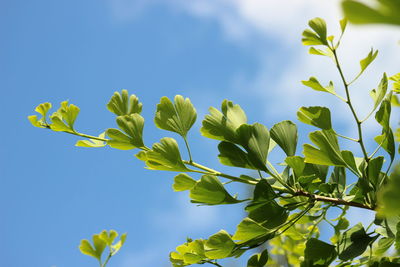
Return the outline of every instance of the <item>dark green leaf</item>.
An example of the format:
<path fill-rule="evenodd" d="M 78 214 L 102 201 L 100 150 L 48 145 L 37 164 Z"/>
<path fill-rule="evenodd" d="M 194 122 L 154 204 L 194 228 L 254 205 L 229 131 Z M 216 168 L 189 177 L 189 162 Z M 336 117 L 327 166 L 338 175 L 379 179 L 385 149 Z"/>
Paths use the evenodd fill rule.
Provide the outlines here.
<path fill-rule="evenodd" d="M 277 204 L 273 199 L 269 201 L 261 202 L 253 202 L 246 207 L 246 211 L 249 212 L 248 217 L 253 220 L 265 227 L 269 229 L 272 229 L 279 226 L 284 223 L 285 223 L 288 217 L 288 211 L 284 208 Z"/>
<path fill-rule="evenodd" d="M 190 177 L 190 176 L 185 173 L 180 173 L 174 177 L 174 182 L 173 187 L 172 185 L 174 191 L 183 191 L 192 189 L 196 184 L 196 181 Z"/>
<path fill-rule="evenodd" d="M 247 263 L 247 267 L 263 267 L 267 264 L 268 260 L 268 250 L 266 249 L 260 253 L 256 254 L 253 254 L 249 259 Z"/>
<path fill-rule="evenodd" d="M 114 93 L 109 102 L 107 105 L 108 110 L 118 116 L 128 115 L 135 114 L 135 113 L 140 114 L 142 110 L 142 103 L 140 103 L 138 98 L 134 95 L 129 96 L 128 91 L 126 90 L 122 90 L 121 93 L 117 92 Z"/>
<path fill-rule="evenodd" d="M 328 266 L 335 259 L 337 255 L 335 246 L 331 245 L 320 240 L 314 238 L 310 238 L 306 243 L 306 247 L 304 253 L 304 261 L 301 266 L 305 267 Z"/>
<path fill-rule="evenodd" d="M 201 134 L 206 137 L 223 141 L 228 141 L 236 143 L 236 129 L 241 125 L 247 122 L 247 118 L 244 112 L 239 105 L 234 105 L 231 101 L 225 100 L 222 102 L 221 109 L 222 113 L 213 107 L 209 109 L 210 114 L 206 116 L 202 123 Z"/>
<path fill-rule="evenodd" d="M 172 103 L 170 99 L 166 97 L 162 97 L 159 104 L 157 104 L 157 109 L 154 120 L 157 127 L 159 128 L 177 133 L 183 137 L 186 137 L 187 133 L 190 129 L 196 120 L 197 116 L 196 110 L 188 98 L 184 99 L 181 95 L 176 95 L 174 99 L 174 103 Z"/>
<path fill-rule="evenodd" d="M 218 157 L 221 163 L 228 166 L 238 167 L 252 169 L 257 169 L 251 163 L 247 153 L 245 152 L 240 148 L 236 145 L 232 143 L 223 141 L 218 145 L 218 149 L 220 153 Z"/>
<path fill-rule="evenodd" d="M 277 195 L 274 191 L 269 183 L 265 179 L 261 179 L 256 185 L 254 190 L 253 197 L 253 201 L 256 202 L 267 202 L 276 198 L 278 196 Z"/>
<path fill-rule="evenodd" d="M 339 245 L 339 259 L 345 261 L 350 260 L 360 255 L 367 249 L 368 245 L 376 239 L 375 237 L 371 237 L 367 235 L 364 228 L 360 222 L 348 230 L 343 233 L 342 239 Z"/>
<path fill-rule="evenodd" d="M 242 202 L 231 196 L 225 189 L 223 185 L 218 178 L 212 175 L 203 175 L 202 177 L 190 191 L 190 197 L 194 203 L 200 203 L 209 205 L 228 204 L 233 204 Z"/>
<path fill-rule="evenodd" d="M 242 124 L 236 131 L 239 144 L 248 152 L 248 157 L 252 165 L 261 170 L 266 170 L 266 162 L 269 149 L 270 138 L 269 133 L 267 128 L 260 124 L 256 123 L 252 125 Z"/>
<path fill-rule="evenodd" d="M 331 121 L 331 116 L 329 108 L 317 106 L 312 106 L 314 107 L 301 107 L 297 113 L 298 120 L 302 122 L 307 124 L 312 125 L 325 130 L 329 130 L 332 128 Z"/>
<path fill-rule="evenodd" d="M 165 137 L 160 140 L 160 143 L 155 143 L 150 151 L 142 151 L 137 154 L 136 157 L 146 162 L 147 168 L 155 170 L 161 170 L 172 171 L 185 172 L 190 171 L 184 164 L 182 161 L 177 142 L 172 138 Z"/>
<path fill-rule="evenodd" d="M 383 165 L 384 161 L 384 157 L 380 156 L 372 159 L 368 162 L 367 173 L 368 180 L 373 184 L 376 189 L 378 189 L 381 182 L 381 169 Z"/>
<path fill-rule="evenodd" d="M 272 139 L 283 149 L 287 156 L 294 156 L 294 155 L 296 151 L 297 142 L 298 138 L 297 127 L 293 122 L 289 121 L 283 121 L 276 124 L 271 128 L 270 133 Z"/>

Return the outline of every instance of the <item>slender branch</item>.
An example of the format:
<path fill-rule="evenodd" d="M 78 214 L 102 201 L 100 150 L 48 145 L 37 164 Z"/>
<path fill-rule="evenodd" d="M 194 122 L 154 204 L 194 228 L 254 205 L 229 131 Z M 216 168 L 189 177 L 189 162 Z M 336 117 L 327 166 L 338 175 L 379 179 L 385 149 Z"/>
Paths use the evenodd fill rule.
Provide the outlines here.
<path fill-rule="evenodd" d="M 347 83 L 345 78 L 341 67 L 337 56 L 336 49 L 332 49 L 336 65 L 343 83 L 347 99 L 346 103 L 347 103 L 350 109 L 357 124 L 357 126 L 359 138 L 358 142 L 360 145 L 362 152 L 367 163 L 369 162 L 368 154 L 367 154 L 363 140 L 361 124 L 362 122 L 359 120 L 357 115 L 352 104 L 349 92 L 349 84 Z"/>
<path fill-rule="evenodd" d="M 106 265 L 111 258 L 112 256 L 112 254 L 111 251 L 105 261 L 101 267 L 106 267 Z"/>
<path fill-rule="evenodd" d="M 314 205 L 314 203 L 310 203 L 296 218 L 288 223 L 289 225 L 289 226 L 285 228 L 285 229 L 278 233 L 278 235 L 281 235 L 282 234 L 295 224 L 298 220 L 302 218 Z"/>
<path fill-rule="evenodd" d="M 315 200 L 315 201 L 319 201 L 332 203 L 338 205 L 342 205 L 356 207 L 370 210 L 374 210 L 375 209 L 367 205 L 351 201 L 347 201 L 343 199 L 329 197 L 312 194 L 311 193 L 299 190 L 300 191 L 297 191 L 295 195 L 299 196 L 303 196 L 308 197 Z"/>
<path fill-rule="evenodd" d="M 342 138 L 350 140 L 356 142 L 360 142 L 358 141 L 360 140 L 349 137 L 336 133 L 335 132 L 336 135 Z"/>
<path fill-rule="evenodd" d="M 190 162 L 193 162 L 191 152 L 189 145 L 187 141 L 187 138 L 185 137 L 183 137 L 187 150 L 188 151 L 189 159 Z"/>
<path fill-rule="evenodd" d="M 210 261 L 205 261 L 205 262 L 219 267 L 224 267 L 216 262 Z"/>

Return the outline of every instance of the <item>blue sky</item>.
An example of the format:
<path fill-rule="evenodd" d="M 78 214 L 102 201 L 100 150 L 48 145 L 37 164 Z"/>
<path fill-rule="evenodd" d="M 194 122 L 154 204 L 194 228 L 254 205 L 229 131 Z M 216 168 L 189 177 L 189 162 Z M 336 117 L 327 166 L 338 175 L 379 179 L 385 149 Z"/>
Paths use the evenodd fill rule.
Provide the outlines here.
<path fill-rule="evenodd" d="M 42 266 L 46 267 L 97 266 L 96 260 L 80 254 L 77 248 L 79 241 L 105 229 L 115 229 L 120 232 L 128 232 L 127 242 L 119 255 L 112 259 L 109 267 L 148 266 L 168 266 L 168 253 L 188 237 L 205 238 L 223 228 L 232 232 L 244 216 L 236 206 L 216 207 L 200 207 L 190 204 L 186 193 L 174 193 L 171 188 L 173 173 L 151 171 L 143 169 L 143 163 L 135 159 L 132 151 L 78 148 L 74 146 L 77 138 L 31 127 L 26 117 L 34 113 L 34 107 L 41 102 L 52 102 L 54 107 L 66 99 L 82 108 L 76 126 L 79 131 L 95 135 L 107 128 L 115 127 L 114 116 L 104 107 L 115 90 L 127 89 L 137 95 L 144 104 L 143 116 L 146 120 L 145 139 L 148 146 L 165 136 L 178 137 L 170 133 L 156 129 L 152 122 L 156 104 L 162 96 L 172 97 L 178 93 L 191 98 L 198 111 L 198 120 L 189 136 L 196 161 L 218 168 L 216 142 L 201 138 L 198 129 L 209 106 L 219 106 L 224 97 L 239 103 L 247 112 L 250 122 L 260 121 L 269 127 L 283 119 L 295 119 L 295 112 L 302 104 L 327 105 L 337 109 L 335 125 L 345 133 L 355 135 L 348 119 L 334 102 L 302 87 L 298 81 L 314 74 L 324 78 L 329 77 L 329 62 L 309 57 L 300 43 L 300 35 L 308 20 L 317 15 L 334 22 L 341 18 L 336 6 L 328 1 L 272 1 L 268 4 L 258 1 L 206 1 L 156 0 L 148 1 L 118 0 L 98 1 L 2 0 L 0 4 L 0 85 L 4 94 L 0 101 L 4 112 L 1 135 L 3 143 L 0 153 L 1 204 L 0 247 L 2 264 L 9 267 Z M 347 69 L 351 74 L 356 72 L 359 59 L 365 56 L 372 44 L 382 49 L 381 57 L 369 73 L 371 78 L 360 83 L 360 88 L 371 82 L 375 84 L 383 71 L 395 72 L 400 60 L 396 40 L 399 30 L 375 28 L 353 28 L 355 35 L 348 38 L 348 48 L 343 53 L 351 64 Z M 355 91 L 356 99 L 362 111 L 366 110 L 367 93 Z M 367 137 L 376 134 L 378 129 L 372 124 L 366 128 Z"/>

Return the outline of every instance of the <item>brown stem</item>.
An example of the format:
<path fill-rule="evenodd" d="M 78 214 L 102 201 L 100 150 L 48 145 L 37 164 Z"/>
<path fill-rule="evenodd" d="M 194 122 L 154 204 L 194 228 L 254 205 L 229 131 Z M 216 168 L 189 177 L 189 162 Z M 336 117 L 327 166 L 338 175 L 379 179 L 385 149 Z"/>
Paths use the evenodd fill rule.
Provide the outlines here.
<path fill-rule="evenodd" d="M 371 207 L 364 204 L 359 203 L 351 201 L 347 201 L 342 199 L 329 197 L 312 194 L 311 193 L 299 190 L 300 191 L 297 191 L 295 195 L 299 196 L 303 196 L 311 198 L 317 201 L 320 201 L 332 203 L 338 205 L 342 205 L 356 207 L 370 210 L 374 210 L 375 209 Z"/>

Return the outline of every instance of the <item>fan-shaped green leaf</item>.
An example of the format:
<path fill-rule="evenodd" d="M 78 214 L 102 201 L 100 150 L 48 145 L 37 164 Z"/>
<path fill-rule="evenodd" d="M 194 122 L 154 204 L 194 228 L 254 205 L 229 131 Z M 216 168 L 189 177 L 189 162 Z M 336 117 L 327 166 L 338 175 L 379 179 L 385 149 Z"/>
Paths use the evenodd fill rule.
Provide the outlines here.
<path fill-rule="evenodd" d="M 223 141 L 218 145 L 218 149 L 220 153 L 218 157 L 221 163 L 228 166 L 238 167 L 252 169 L 257 169 L 251 163 L 248 154 L 236 145 L 232 143 Z"/>
<path fill-rule="evenodd" d="M 184 164 L 182 161 L 177 142 L 172 138 L 165 137 L 161 139 L 159 143 L 154 144 L 151 150 L 139 152 L 136 156 L 139 159 L 145 161 L 148 169 L 159 170 L 174 171 L 183 172 L 190 171 Z"/>
<path fill-rule="evenodd" d="M 332 130 L 322 130 L 320 131 L 316 131 L 309 134 L 310 139 L 314 144 L 318 146 L 318 149 L 308 144 L 305 144 L 303 153 L 305 156 L 305 162 L 323 165 L 340 166 L 347 166 L 341 154 L 337 138 L 335 134 Z"/>
<path fill-rule="evenodd" d="M 329 109 L 325 107 L 316 106 L 313 106 L 309 107 L 301 107 L 297 113 L 297 117 L 299 121 L 303 122 L 303 123 L 315 126 L 324 130 L 328 130 L 332 129 L 331 118 L 330 110 Z"/>
<path fill-rule="evenodd" d="M 75 146 L 82 147 L 88 147 L 93 148 L 102 147 L 106 146 L 106 142 L 104 141 L 99 140 L 95 139 L 91 139 L 87 140 L 78 140 Z M 106 138 L 105 137 L 105 133 L 103 131 L 98 137 L 102 139 Z"/>
<path fill-rule="evenodd" d="M 128 91 L 126 90 L 122 90 L 121 93 L 117 92 L 114 93 L 109 102 L 107 105 L 108 110 L 118 116 L 128 115 L 138 113 L 136 114 L 140 114 L 142 110 L 142 103 L 140 103 L 138 98 L 134 95 L 129 96 Z"/>
<path fill-rule="evenodd" d="M 264 235 L 270 233 L 270 230 L 264 227 L 260 224 L 249 218 L 245 218 L 237 227 L 237 229 L 235 233 L 231 239 L 236 240 L 236 243 L 241 244 L 246 242 L 250 240 Z"/>
<path fill-rule="evenodd" d="M 269 256 L 268 255 L 268 250 L 266 249 L 260 253 L 256 254 L 253 254 L 249 259 L 247 263 L 247 267 L 263 267 L 267 264 Z"/>
<path fill-rule="evenodd" d="M 247 122 L 247 118 L 244 112 L 239 105 L 234 105 L 231 101 L 225 100 L 222 102 L 221 109 L 222 113 L 213 107 L 209 109 L 210 114 L 206 115 L 202 123 L 201 134 L 206 137 L 223 141 L 229 141 L 235 143 L 237 140 L 236 135 L 236 131 L 239 126 Z"/>
<path fill-rule="evenodd" d="M 238 142 L 248 153 L 248 157 L 252 165 L 261 170 L 267 170 L 266 166 L 266 162 L 269 149 L 270 138 L 269 133 L 267 128 L 260 124 L 256 123 L 252 125 L 243 124 L 236 130 Z"/>
<path fill-rule="evenodd" d="M 134 113 L 130 115 L 118 116 L 116 120 L 119 127 L 123 132 L 117 129 L 106 129 L 106 135 L 111 139 L 106 143 L 114 148 L 126 150 L 137 148 L 141 148 L 145 147 L 142 136 L 143 134 L 144 120 L 142 116 L 138 114 Z"/>
<path fill-rule="evenodd" d="M 45 102 L 47 103 L 42 103 L 38 105 L 35 109 L 35 111 L 42 115 L 40 119 L 38 119 L 37 115 L 34 115 L 28 116 L 29 121 L 30 121 L 33 126 L 43 128 L 47 125 L 46 118 L 48 112 L 51 108 L 52 107 L 51 103 Z"/>
<path fill-rule="evenodd" d="M 174 182 L 173 187 L 172 185 L 174 191 L 183 191 L 192 189 L 196 184 L 196 181 L 190 177 L 190 176 L 185 173 L 181 173 L 174 177 Z"/>
<path fill-rule="evenodd" d="M 176 95 L 174 99 L 174 103 L 172 103 L 170 99 L 166 97 L 162 97 L 159 104 L 157 105 L 157 109 L 154 120 L 157 127 L 159 128 L 177 133 L 183 137 L 186 137 L 187 133 L 190 129 L 194 123 L 197 117 L 196 111 L 194 107 L 188 98 L 184 99 L 181 95 Z"/>
<path fill-rule="evenodd" d="M 52 114 L 50 118 L 51 120 L 50 128 L 55 131 L 59 131 L 74 132 L 74 124 L 77 117 L 79 113 L 79 108 L 76 106 L 72 104 L 68 104 L 68 101 L 63 101 L 60 106 L 60 107 L 57 111 Z"/>
<path fill-rule="evenodd" d="M 310 77 L 308 81 L 302 81 L 302 84 L 313 89 L 317 91 L 321 91 L 330 93 L 334 95 L 336 95 L 336 93 L 334 89 L 333 83 L 330 81 L 328 86 L 322 86 L 318 80 L 314 77 Z"/>
<path fill-rule="evenodd" d="M 235 247 L 236 246 L 231 237 L 225 230 L 222 230 L 217 233 L 211 236 L 205 243 L 205 255 L 210 259 L 220 259 L 224 258 L 229 257 Z"/>
<path fill-rule="evenodd" d="M 296 124 L 290 121 L 283 121 L 276 124 L 271 128 L 270 133 L 272 139 L 283 149 L 287 156 L 292 156 L 295 154 L 296 150 L 298 137 L 297 128 Z"/>
<path fill-rule="evenodd" d="M 328 266 L 335 259 L 337 255 L 335 246 L 331 245 L 320 240 L 314 238 L 310 238 L 306 243 L 306 247 L 304 253 L 304 262 L 300 265 L 303 267 L 314 267 L 321 266 L 319 267 Z"/>
<path fill-rule="evenodd" d="M 327 38 L 327 33 L 326 24 L 324 20 L 320 18 L 315 18 L 311 20 L 310 20 L 308 24 L 309 24 L 313 31 L 307 29 L 303 32 L 303 36 L 302 41 L 303 45 L 328 45 Z"/>
<path fill-rule="evenodd" d="M 362 254 L 376 237 L 371 237 L 367 235 L 364 228 L 361 223 L 357 224 L 348 230 L 343 233 L 342 239 L 339 245 L 339 259 L 344 261 L 352 259 Z"/>
<path fill-rule="evenodd" d="M 209 205 L 228 204 L 233 204 L 238 203 L 243 201 L 238 200 L 230 195 L 226 190 L 223 185 L 218 178 L 212 175 L 203 175 L 202 177 L 190 191 L 190 197 L 193 203 L 200 203 Z"/>

